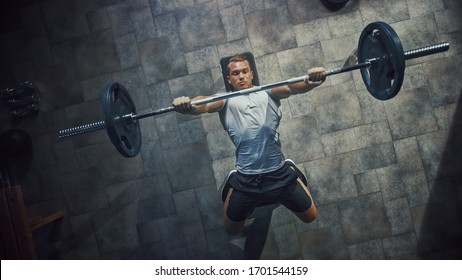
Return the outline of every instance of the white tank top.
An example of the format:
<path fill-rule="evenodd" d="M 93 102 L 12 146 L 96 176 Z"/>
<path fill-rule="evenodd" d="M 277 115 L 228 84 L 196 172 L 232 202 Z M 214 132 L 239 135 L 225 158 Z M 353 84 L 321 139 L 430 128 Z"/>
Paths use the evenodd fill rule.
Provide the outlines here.
<path fill-rule="evenodd" d="M 260 174 L 274 171 L 280 169 L 284 164 L 284 157 L 281 151 L 278 128 L 282 115 L 280 108 L 281 103 L 276 97 L 272 96 L 271 90 L 260 91 L 231 98 L 224 101 L 223 107 L 219 112 L 220 119 L 224 128 L 228 133 L 236 148 L 236 164 L 237 170 L 241 173 L 251 175 Z"/>

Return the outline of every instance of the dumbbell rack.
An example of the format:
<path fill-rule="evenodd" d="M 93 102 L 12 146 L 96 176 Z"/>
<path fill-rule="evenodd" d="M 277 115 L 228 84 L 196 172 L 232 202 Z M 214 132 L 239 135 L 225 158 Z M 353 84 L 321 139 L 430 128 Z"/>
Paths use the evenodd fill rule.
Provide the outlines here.
<path fill-rule="evenodd" d="M 17 88 L 6 88 L 1 91 L 0 94 L 1 99 L 5 100 L 9 110 L 9 115 L 12 120 L 16 120 L 36 114 L 40 111 L 39 102 L 40 95 L 39 91 L 31 82 L 27 81 L 22 81 Z"/>

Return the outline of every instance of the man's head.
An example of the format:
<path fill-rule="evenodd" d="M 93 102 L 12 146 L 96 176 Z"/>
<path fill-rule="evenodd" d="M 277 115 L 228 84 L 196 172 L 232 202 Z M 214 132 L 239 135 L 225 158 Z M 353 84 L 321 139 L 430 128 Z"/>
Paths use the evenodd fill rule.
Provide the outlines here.
<path fill-rule="evenodd" d="M 244 55 L 239 54 L 234 56 L 229 60 L 228 67 L 228 74 L 227 78 L 229 85 L 230 83 L 235 90 L 240 90 L 253 87 L 252 82 L 254 75 L 248 60 Z"/>

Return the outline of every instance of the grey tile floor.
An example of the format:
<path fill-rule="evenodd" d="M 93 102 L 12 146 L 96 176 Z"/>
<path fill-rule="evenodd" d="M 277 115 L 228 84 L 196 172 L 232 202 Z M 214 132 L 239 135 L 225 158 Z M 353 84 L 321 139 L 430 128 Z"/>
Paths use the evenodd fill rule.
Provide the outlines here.
<path fill-rule="evenodd" d="M 12 123 L 1 101 L 1 131 L 16 127 L 27 131 L 33 138 L 34 156 L 28 175 L 20 177 L 29 213 L 45 215 L 55 211 L 65 211 L 65 218 L 34 233 L 40 259 L 421 259 L 460 259 L 462 255 L 462 66 L 462 6 L 459 0 L 352 0 L 338 12 L 329 11 L 317 0 L 181 0 L 173 1 L 151 0 L 23 0 L 2 10 L 10 16 L 3 17 L 0 52 L 0 87 L 12 87 L 22 80 L 32 81 L 41 91 L 41 114 Z M 293 159 L 306 174 L 319 212 L 318 220 L 310 224 L 303 224 L 281 205 L 257 208 L 241 236 L 229 238 L 222 227 L 222 206 L 217 187 L 234 165 L 234 150 L 215 114 L 192 117 L 172 113 L 141 120 L 143 142 L 140 154 L 133 158 L 124 158 L 113 147 L 104 130 L 59 141 L 56 136 L 59 129 L 102 119 L 100 97 L 106 83 L 119 82 L 129 90 L 139 112 L 167 107 L 174 97 L 205 95 L 223 91 L 224 85 L 219 65 L 220 57 L 250 50 L 255 56 L 261 83 L 265 84 L 301 75 L 311 66 L 323 66 L 329 69 L 343 66 L 357 46 L 358 39 L 365 26 L 372 21 L 386 21 L 396 30 L 406 50 L 446 41 L 452 45 L 447 52 L 407 61 L 403 87 L 396 97 L 388 101 L 379 101 L 369 96 L 358 71 L 332 76 L 313 92 L 284 100 L 281 139 L 285 156 Z"/>

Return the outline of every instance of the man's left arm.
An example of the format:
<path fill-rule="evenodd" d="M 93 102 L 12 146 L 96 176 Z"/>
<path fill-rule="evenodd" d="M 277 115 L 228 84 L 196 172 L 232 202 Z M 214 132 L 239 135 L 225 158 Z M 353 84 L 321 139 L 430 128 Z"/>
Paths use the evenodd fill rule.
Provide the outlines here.
<path fill-rule="evenodd" d="M 287 98 L 292 95 L 305 93 L 309 91 L 322 84 L 325 80 L 326 76 L 326 72 L 324 68 L 320 67 L 316 67 L 308 70 L 307 73 L 307 78 L 305 81 L 292 84 L 284 86 L 278 87 L 272 89 L 272 94 L 280 99 Z"/>

